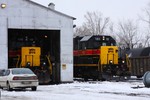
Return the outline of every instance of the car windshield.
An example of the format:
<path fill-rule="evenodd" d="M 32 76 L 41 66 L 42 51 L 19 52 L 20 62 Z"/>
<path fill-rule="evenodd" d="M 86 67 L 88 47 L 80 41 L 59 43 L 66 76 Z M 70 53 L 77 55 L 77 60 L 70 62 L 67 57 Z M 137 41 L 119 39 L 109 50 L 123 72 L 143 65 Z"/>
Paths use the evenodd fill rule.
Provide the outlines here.
<path fill-rule="evenodd" d="M 33 72 L 29 69 L 19 68 L 21 69 L 14 69 L 12 70 L 12 74 L 33 74 Z"/>

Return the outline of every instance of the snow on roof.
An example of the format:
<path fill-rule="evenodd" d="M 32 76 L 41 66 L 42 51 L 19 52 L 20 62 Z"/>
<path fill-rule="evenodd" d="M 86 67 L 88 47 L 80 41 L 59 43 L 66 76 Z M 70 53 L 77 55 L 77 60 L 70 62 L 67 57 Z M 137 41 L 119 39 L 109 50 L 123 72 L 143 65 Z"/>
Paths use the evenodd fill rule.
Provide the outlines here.
<path fill-rule="evenodd" d="M 85 36 L 79 41 L 84 42 L 82 41 L 87 41 L 93 36 Z"/>

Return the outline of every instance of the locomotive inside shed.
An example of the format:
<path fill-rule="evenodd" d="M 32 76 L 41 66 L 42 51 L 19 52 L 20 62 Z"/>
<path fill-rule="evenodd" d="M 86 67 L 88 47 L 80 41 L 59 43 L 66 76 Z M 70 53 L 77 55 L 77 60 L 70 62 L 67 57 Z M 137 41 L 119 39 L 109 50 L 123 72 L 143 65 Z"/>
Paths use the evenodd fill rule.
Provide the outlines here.
<path fill-rule="evenodd" d="M 52 69 L 53 75 L 53 81 L 58 82 L 60 81 L 60 30 L 51 30 L 33 29 L 8 29 L 8 68 L 18 67 L 22 67 L 21 64 L 18 64 L 17 66 L 18 61 L 20 63 L 22 62 L 17 60 L 19 60 L 19 56 L 21 56 L 21 48 L 24 47 L 39 47 L 41 51 L 40 60 L 40 64 L 42 67 L 42 63 L 43 63 L 48 65 L 48 61 L 44 61 L 46 57 L 44 57 L 49 55 L 51 61 L 53 65 L 53 71 Z M 19 65 L 21 66 L 18 66 Z"/>

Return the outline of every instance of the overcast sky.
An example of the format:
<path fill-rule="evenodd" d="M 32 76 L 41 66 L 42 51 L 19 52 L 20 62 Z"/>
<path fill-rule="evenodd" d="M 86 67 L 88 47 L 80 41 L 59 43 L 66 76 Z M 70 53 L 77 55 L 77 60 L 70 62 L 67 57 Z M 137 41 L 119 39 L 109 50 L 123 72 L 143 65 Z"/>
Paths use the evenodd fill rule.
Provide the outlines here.
<path fill-rule="evenodd" d="M 56 10 L 66 14 L 74 17 L 77 18 L 75 22 L 74 23 L 78 26 L 82 25 L 85 19 L 84 20 L 84 16 L 88 10 L 90 12 L 96 11 L 100 11 L 106 17 L 110 17 L 110 19 L 114 22 L 116 22 L 120 20 L 127 19 L 137 19 L 138 17 L 138 15 L 142 15 L 143 10 L 141 9 L 145 9 L 150 1 L 150 0 L 31 0 L 46 6 L 52 2 L 55 4 L 55 8 Z"/>

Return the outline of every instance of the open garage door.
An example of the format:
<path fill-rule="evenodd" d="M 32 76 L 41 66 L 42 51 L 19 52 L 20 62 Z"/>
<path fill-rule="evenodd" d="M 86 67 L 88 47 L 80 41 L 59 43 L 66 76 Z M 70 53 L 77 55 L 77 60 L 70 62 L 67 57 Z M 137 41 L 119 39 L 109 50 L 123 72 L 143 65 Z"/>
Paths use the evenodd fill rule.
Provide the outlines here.
<path fill-rule="evenodd" d="M 27 67 L 29 66 L 34 72 L 38 69 L 39 71 L 43 70 L 43 65 L 45 69 L 49 71 L 47 72 L 51 74 L 50 75 L 49 77 L 48 74 L 43 74 L 43 76 L 39 76 L 43 81 L 50 77 L 50 81 L 54 83 L 59 83 L 60 81 L 60 30 L 52 30 L 26 29 L 8 29 L 8 64 L 9 68 L 18 67 Z M 25 52 L 29 50 L 29 52 L 25 53 Z M 34 50 L 38 50 L 38 54 L 37 51 Z M 25 48 L 27 49 L 22 49 Z M 39 49 L 37 49 L 38 47 Z M 24 59 L 23 57 L 24 55 Z M 48 82 L 47 80 L 46 82 Z"/>

